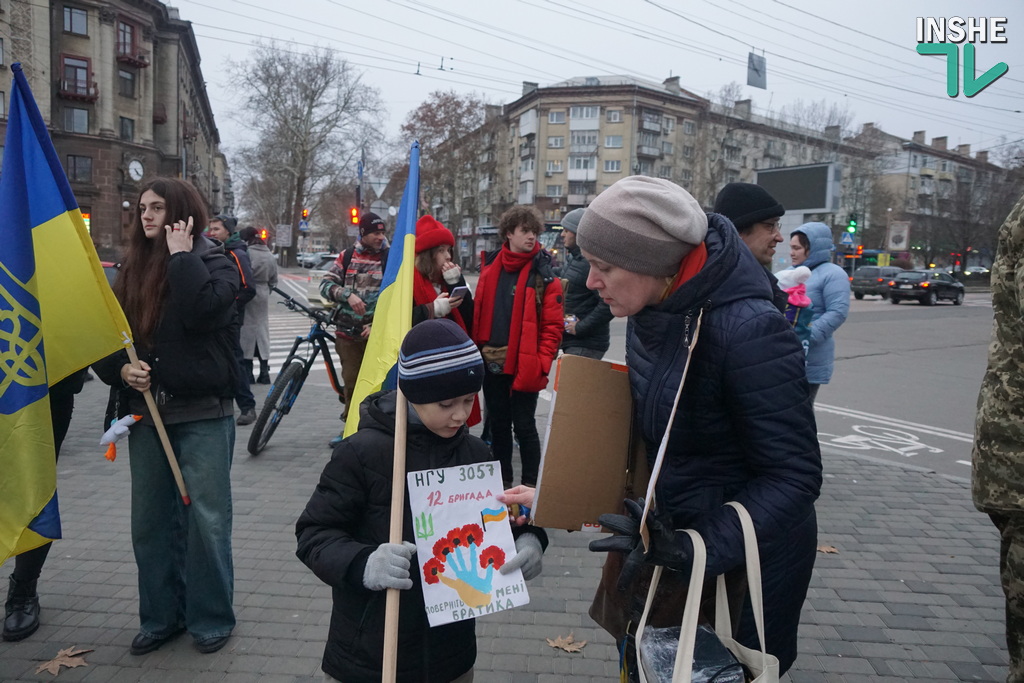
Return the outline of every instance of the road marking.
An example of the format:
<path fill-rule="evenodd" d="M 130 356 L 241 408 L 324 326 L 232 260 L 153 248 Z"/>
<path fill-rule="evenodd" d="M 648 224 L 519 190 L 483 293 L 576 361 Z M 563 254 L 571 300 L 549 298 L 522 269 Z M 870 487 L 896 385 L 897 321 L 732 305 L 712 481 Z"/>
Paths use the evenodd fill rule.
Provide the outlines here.
<path fill-rule="evenodd" d="M 943 449 L 928 445 L 920 441 L 916 435 L 903 431 L 890 428 L 856 425 L 851 428 L 856 433 L 842 436 L 822 432 L 818 432 L 819 442 L 823 445 L 856 450 L 882 450 L 900 454 L 909 457 L 914 456 L 919 449 L 932 454 L 942 453 Z M 822 442 L 822 436 L 831 438 Z"/>
<path fill-rule="evenodd" d="M 972 464 L 970 461 L 960 460 L 955 461 L 959 464 L 968 465 L 966 466 L 971 466 Z"/>
<path fill-rule="evenodd" d="M 840 407 L 821 404 L 815 404 L 815 410 L 846 417 L 874 422 L 892 427 L 897 427 L 966 443 L 973 443 L 974 439 L 973 435 L 932 426 L 882 416 Z"/>

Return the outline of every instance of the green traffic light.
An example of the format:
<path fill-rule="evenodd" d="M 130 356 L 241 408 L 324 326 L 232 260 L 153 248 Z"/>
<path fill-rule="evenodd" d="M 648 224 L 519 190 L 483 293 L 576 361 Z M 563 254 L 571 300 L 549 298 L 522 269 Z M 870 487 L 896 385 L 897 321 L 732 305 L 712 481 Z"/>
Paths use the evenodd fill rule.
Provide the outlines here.
<path fill-rule="evenodd" d="M 855 233 L 856 229 L 855 225 L 852 224 L 847 227 L 847 232 L 850 233 Z"/>

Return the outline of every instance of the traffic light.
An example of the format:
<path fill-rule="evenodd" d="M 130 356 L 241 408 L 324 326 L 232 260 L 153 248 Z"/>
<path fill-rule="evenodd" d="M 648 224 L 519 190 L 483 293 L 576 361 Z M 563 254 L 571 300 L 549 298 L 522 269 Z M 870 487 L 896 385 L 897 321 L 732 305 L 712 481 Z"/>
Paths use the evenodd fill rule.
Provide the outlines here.
<path fill-rule="evenodd" d="M 854 233 L 857 231 L 858 221 L 858 215 L 855 213 L 850 213 L 846 230 L 849 233 Z"/>
<path fill-rule="evenodd" d="M 265 228 L 261 228 L 259 234 L 260 239 L 264 241 L 266 241 L 268 237 L 268 230 Z"/>
<path fill-rule="evenodd" d="M 310 211 L 306 208 L 302 209 L 302 218 L 303 220 L 307 220 L 309 216 Z"/>
<path fill-rule="evenodd" d="M 360 221 L 359 207 L 350 207 L 350 222 L 354 225 L 358 225 Z"/>
<path fill-rule="evenodd" d="M 859 258 L 863 255 L 863 249 L 864 249 L 863 245 L 857 245 L 856 249 L 856 253 Z"/>

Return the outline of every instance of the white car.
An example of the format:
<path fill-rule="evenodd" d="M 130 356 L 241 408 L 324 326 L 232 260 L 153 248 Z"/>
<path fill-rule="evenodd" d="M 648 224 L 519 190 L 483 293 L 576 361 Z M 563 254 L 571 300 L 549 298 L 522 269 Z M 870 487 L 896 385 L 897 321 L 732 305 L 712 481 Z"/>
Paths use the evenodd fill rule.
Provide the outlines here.
<path fill-rule="evenodd" d="M 339 256 L 339 254 L 334 254 L 326 253 L 313 266 L 309 273 L 307 287 L 307 298 L 312 308 L 330 308 L 334 306 L 334 303 L 322 298 L 319 291 L 320 284 L 324 276 L 331 266 Z"/>

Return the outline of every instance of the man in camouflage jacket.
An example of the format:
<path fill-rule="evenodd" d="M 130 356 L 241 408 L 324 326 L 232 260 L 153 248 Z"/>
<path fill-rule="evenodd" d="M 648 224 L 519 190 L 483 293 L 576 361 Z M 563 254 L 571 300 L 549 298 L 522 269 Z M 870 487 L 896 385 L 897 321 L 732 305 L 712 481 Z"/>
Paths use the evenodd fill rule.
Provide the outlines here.
<path fill-rule="evenodd" d="M 980 391 L 972 465 L 972 485 L 973 501 L 978 509 L 989 514 L 1000 533 L 1000 570 L 1002 585 L 1006 598 L 1006 633 L 1010 662 L 1010 671 L 1007 682 L 1024 682 L 1024 397 L 1024 251 L 1024 197 L 1021 197 L 999 231 L 996 258 L 991 270 L 991 286 L 994 316 L 993 335 L 990 346 L 988 366 Z"/>

